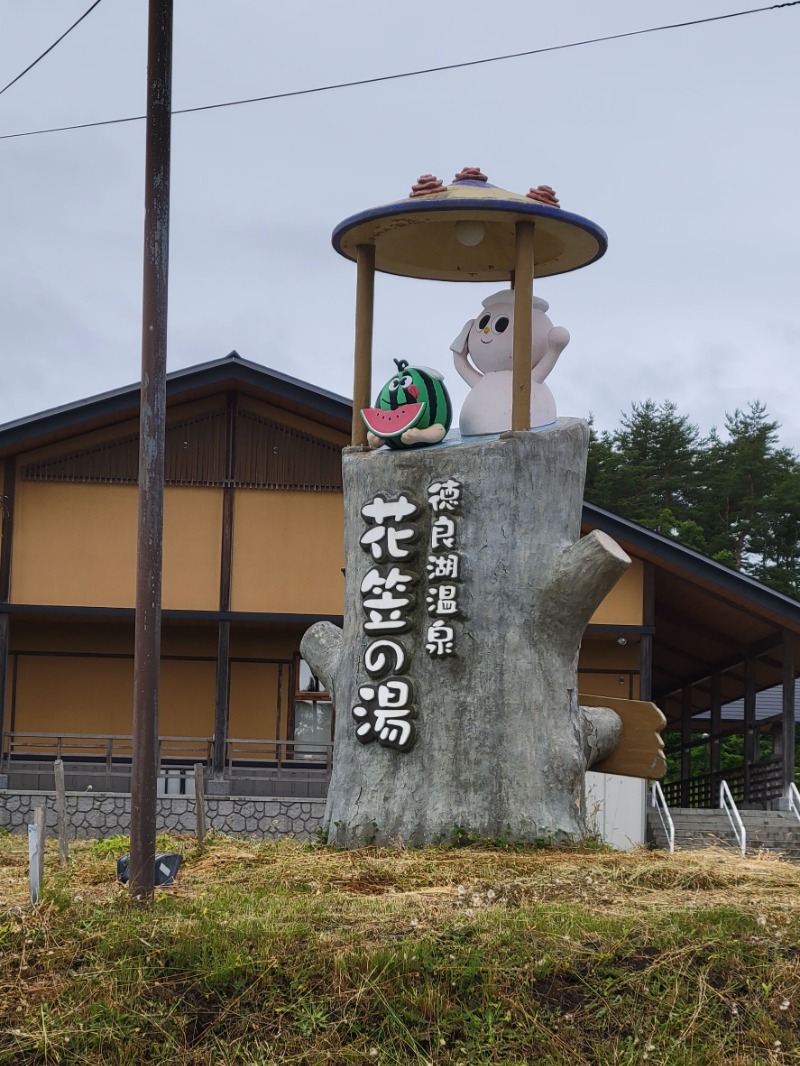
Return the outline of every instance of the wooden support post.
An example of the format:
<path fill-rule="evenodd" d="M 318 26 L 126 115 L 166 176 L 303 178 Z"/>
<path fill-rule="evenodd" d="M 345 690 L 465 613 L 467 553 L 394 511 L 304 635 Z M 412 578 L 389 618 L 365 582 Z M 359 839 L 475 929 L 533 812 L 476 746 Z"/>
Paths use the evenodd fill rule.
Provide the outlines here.
<path fill-rule="evenodd" d="M 687 808 L 690 804 L 691 752 L 692 730 L 692 691 L 691 686 L 687 686 L 682 689 L 681 746 L 681 806 Z"/>
<path fill-rule="evenodd" d="M 13 527 L 16 474 L 16 457 L 8 457 L 3 464 L 3 480 L 2 517 L 0 521 L 0 602 L 7 603 L 9 599 L 12 561 Z M 14 729 L 13 719 L 10 724 L 5 711 L 6 706 L 7 676 L 10 645 L 10 616 L 4 613 L 0 618 L 0 767 L 4 748 L 4 734 Z"/>
<path fill-rule="evenodd" d="M 781 746 L 782 750 L 784 795 L 788 794 L 789 785 L 794 781 L 795 769 L 795 665 L 796 639 L 794 634 L 788 630 L 783 630 L 782 663 L 782 713 Z"/>
<path fill-rule="evenodd" d="M 645 702 L 650 701 L 652 697 L 652 634 L 642 634 L 640 638 L 639 687 L 638 699 Z"/>
<path fill-rule="evenodd" d="M 743 803 L 749 803 L 753 802 L 752 789 L 753 778 L 752 769 L 757 759 L 757 741 L 755 725 L 756 721 L 755 709 L 756 695 L 756 661 L 749 653 L 745 659 L 744 723 L 744 744 Z"/>
<path fill-rule="evenodd" d="M 720 781 L 721 760 L 721 675 L 718 671 L 711 677 L 710 740 L 710 767 L 712 783 L 712 788 L 716 789 Z"/>
<path fill-rule="evenodd" d="M 281 771 L 281 764 L 282 760 L 281 755 L 283 749 L 285 755 L 285 748 L 282 749 L 282 737 L 281 739 L 282 719 L 283 679 L 284 665 L 280 664 L 278 669 L 277 688 L 277 697 L 275 721 L 276 745 L 276 762 L 279 775 Z"/>
<path fill-rule="evenodd" d="M 532 319 L 532 304 L 534 269 L 534 223 L 530 221 L 518 221 L 516 225 L 516 234 L 514 284 L 514 322 L 512 388 L 512 431 L 530 430 Z"/>
<path fill-rule="evenodd" d="M 221 780 L 224 776 L 229 714 L 230 676 L 230 622 L 226 620 L 219 623 L 218 630 L 214 732 L 212 764 L 213 778 Z"/>
<path fill-rule="evenodd" d="M 43 879 L 44 871 L 46 828 L 46 804 L 43 803 L 35 809 L 34 818 L 34 823 L 40 844 L 39 855 L 39 873 L 40 883 Z"/>
<path fill-rule="evenodd" d="M 62 759 L 58 757 L 54 763 L 55 797 L 55 807 L 57 818 L 57 828 L 59 843 L 59 860 L 62 867 L 68 866 L 68 836 L 64 766 Z"/>
<path fill-rule="evenodd" d="M 39 871 L 39 851 L 40 843 L 35 824 L 28 824 L 29 878 L 29 887 L 31 902 L 34 906 L 38 901 L 41 887 Z"/>
<path fill-rule="evenodd" d="M 652 698 L 652 673 L 653 651 L 653 633 L 643 633 L 640 639 L 640 653 L 639 700 L 649 702 Z M 655 627 L 655 573 L 653 564 L 647 561 L 643 563 L 642 610 L 642 620 L 644 627 Z"/>
<path fill-rule="evenodd" d="M 223 490 L 219 609 L 221 616 L 231 611 L 236 466 L 238 415 L 238 399 L 235 393 L 229 393 L 227 402 L 226 431 L 225 481 Z M 225 760 L 230 714 L 230 656 L 231 628 L 229 619 L 221 619 L 218 624 L 218 644 L 216 674 L 216 685 L 212 771 L 214 779 L 219 781 L 224 778 Z"/>
<path fill-rule="evenodd" d="M 0 775 L 3 771 L 4 755 L 6 745 L 5 734 L 14 729 L 6 723 L 6 698 L 10 637 L 10 619 L 8 614 L 4 613 L 0 615 Z"/>
<path fill-rule="evenodd" d="M 371 406 L 371 380 L 374 301 L 375 246 L 369 244 L 357 246 L 357 270 L 354 369 L 352 424 L 352 446 L 367 446 L 367 430 L 360 413 L 362 409 Z"/>
<path fill-rule="evenodd" d="M 195 799 L 196 803 L 196 834 L 199 849 L 203 850 L 206 829 L 205 808 L 204 765 L 197 762 L 194 766 Z"/>

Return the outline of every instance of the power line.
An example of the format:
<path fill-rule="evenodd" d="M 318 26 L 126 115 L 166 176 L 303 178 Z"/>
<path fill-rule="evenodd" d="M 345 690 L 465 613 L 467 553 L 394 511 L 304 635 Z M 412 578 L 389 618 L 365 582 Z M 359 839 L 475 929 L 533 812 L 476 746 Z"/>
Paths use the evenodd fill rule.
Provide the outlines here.
<path fill-rule="evenodd" d="M 256 103 L 272 101 L 368 85 L 488 64 L 640 36 L 647 34 L 701 25 L 800 5 L 800 0 L 791 0 L 787 2 L 688 21 L 663 25 L 519 52 L 368 78 L 212 104 L 174 110 L 172 115 L 182 115 Z M 146 116 L 139 115 L 121 118 L 1 135 L 0 140 L 11 139 L 142 121 Z"/>
<path fill-rule="evenodd" d="M 101 0 L 97 0 L 55 41 L 40 55 L 13 79 L 0 90 L 0 95 L 16 83 L 35 66 L 47 55 L 82 21 L 97 7 Z"/>

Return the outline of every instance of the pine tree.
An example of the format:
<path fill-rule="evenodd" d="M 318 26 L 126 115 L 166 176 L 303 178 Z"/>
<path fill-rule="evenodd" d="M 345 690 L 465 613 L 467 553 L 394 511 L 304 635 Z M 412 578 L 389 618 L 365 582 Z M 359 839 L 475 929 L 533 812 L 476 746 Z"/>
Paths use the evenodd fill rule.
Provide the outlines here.
<path fill-rule="evenodd" d="M 720 520 L 717 541 L 719 547 L 732 553 L 734 566 L 785 592 L 796 595 L 800 588 L 800 464 L 792 451 L 778 445 L 778 423 L 768 418 L 764 405 L 754 400 L 745 412 L 738 409 L 726 417 L 727 441 L 719 444 L 720 460 L 714 495 Z"/>
<path fill-rule="evenodd" d="M 695 498 L 695 484 L 699 431 L 686 417 L 678 414 L 676 404 L 668 400 L 658 404 L 649 399 L 641 403 L 632 403 L 630 414 L 623 414 L 619 428 L 612 433 L 593 434 L 587 476 L 586 497 L 592 502 L 670 536 L 679 536 L 681 528 L 699 550 L 703 550 L 704 540 L 702 529 L 695 524 L 684 528 L 684 523 L 691 521 Z"/>
<path fill-rule="evenodd" d="M 675 539 L 716 560 L 754 576 L 778 590 L 794 596 L 800 595 L 800 462 L 793 451 L 778 444 L 778 423 L 770 419 L 759 401 L 725 416 L 725 439 L 714 429 L 702 440 L 696 427 L 670 400 L 657 404 L 650 399 L 632 405 L 616 430 L 597 433 L 592 425 L 586 488 L 586 499 Z"/>

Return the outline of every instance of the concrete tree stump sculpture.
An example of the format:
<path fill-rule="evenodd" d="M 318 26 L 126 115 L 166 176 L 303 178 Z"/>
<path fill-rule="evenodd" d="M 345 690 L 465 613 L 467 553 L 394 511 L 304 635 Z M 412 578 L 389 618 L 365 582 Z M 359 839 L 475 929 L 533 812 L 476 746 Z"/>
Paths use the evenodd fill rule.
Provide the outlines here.
<path fill-rule="evenodd" d="M 520 839 L 581 834 L 585 829 L 583 790 L 585 769 L 614 748 L 622 728 L 616 714 L 579 709 L 576 672 L 581 635 L 593 612 L 630 561 L 620 548 L 601 532 L 579 539 L 588 428 L 583 421 L 567 419 L 539 433 L 510 433 L 494 440 L 415 452 L 371 453 L 352 448 L 344 456 L 347 567 L 344 630 L 322 622 L 307 633 L 301 646 L 303 656 L 330 691 L 339 717 L 327 820 L 330 842 L 349 847 L 372 841 L 422 844 L 451 838 L 458 826 L 483 836 Z"/>
<path fill-rule="evenodd" d="M 429 174 L 419 179 L 409 199 L 346 219 L 334 233 L 334 246 L 358 263 L 353 443 L 343 456 L 346 568 L 344 629 L 320 622 L 305 634 L 300 651 L 335 702 L 337 724 L 333 769 L 325 818 L 329 843 L 352 848 L 371 843 L 426 844 L 449 840 L 457 832 L 519 840 L 581 836 L 586 831 L 584 771 L 613 755 L 627 727 L 624 701 L 581 707 L 577 687 L 577 662 L 582 636 L 588 620 L 631 561 L 616 543 L 598 531 L 579 537 L 589 430 L 584 420 L 556 417 L 554 404 L 538 404 L 535 391 L 570 337 L 547 320 L 531 293 L 535 262 L 540 273 L 558 273 L 590 263 L 605 252 L 605 234 L 589 220 L 562 212 L 552 189 L 543 185 L 523 196 L 490 186 L 477 168 L 465 168 L 448 187 Z M 513 281 L 513 291 L 488 300 L 514 339 L 503 347 L 502 376 L 492 361 L 474 372 L 473 398 L 489 383 L 504 395 L 485 424 L 479 403 L 467 420 L 472 436 L 446 435 L 450 412 L 414 434 L 427 378 L 398 363 L 398 373 L 370 408 L 373 277 L 375 270 L 441 280 Z M 658 744 L 643 743 L 637 755 L 642 774 L 660 774 Z M 477 319 L 454 344 L 456 367 L 464 373 L 469 336 L 482 328 Z M 531 417 L 541 408 L 544 425 L 531 433 Z M 647 728 L 657 729 L 656 708 Z"/>

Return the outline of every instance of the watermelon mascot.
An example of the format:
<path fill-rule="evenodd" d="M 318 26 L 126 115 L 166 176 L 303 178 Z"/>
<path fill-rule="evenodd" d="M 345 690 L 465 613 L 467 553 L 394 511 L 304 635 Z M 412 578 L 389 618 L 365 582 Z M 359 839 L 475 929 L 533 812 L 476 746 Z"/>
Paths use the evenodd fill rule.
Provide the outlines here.
<path fill-rule="evenodd" d="M 429 368 L 410 366 L 406 360 L 394 360 L 398 371 L 382 388 L 372 408 L 362 409 L 361 414 L 368 430 L 367 439 L 370 447 L 375 448 L 385 444 L 394 449 L 428 445 L 440 442 L 448 432 L 452 419 L 452 405 L 440 372 Z"/>

